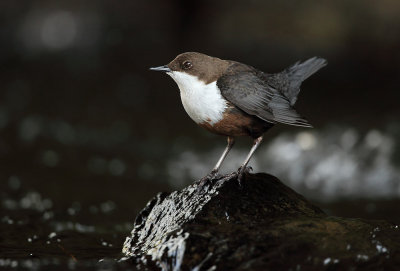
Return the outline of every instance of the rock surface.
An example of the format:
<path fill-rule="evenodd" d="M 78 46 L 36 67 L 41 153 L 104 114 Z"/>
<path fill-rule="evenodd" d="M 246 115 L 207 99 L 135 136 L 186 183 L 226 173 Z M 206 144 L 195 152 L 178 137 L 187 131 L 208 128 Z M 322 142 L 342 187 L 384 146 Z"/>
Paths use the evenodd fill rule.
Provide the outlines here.
<path fill-rule="evenodd" d="M 240 187 L 235 176 L 231 175 L 218 180 L 213 180 L 213 185 L 199 193 L 197 183 L 171 194 L 161 193 L 151 200 L 136 218 L 134 229 L 124 244 L 123 252 L 133 263 L 138 264 L 144 269 L 157 270 L 396 270 L 400 265 L 400 226 L 384 221 L 368 221 L 360 219 L 350 219 L 328 216 L 320 209 L 280 182 L 276 177 L 265 174 L 247 174 Z"/>

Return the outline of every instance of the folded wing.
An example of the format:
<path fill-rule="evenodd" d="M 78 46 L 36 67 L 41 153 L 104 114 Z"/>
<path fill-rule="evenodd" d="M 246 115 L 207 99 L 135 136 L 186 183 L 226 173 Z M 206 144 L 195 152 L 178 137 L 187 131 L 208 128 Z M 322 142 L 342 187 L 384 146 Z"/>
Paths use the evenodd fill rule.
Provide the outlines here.
<path fill-rule="evenodd" d="M 224 98 L 248 114 L 255 116 L 265 121 L 272 123 L 282 123 L 290 125 L 306 127 L 312 127 L 307 120 L 300 116 L 291 105 L 289 99 L 286 97 L 278 90 L 268 84 L 266 78 L 267 75 L 249 66 L 239 63 L 234 63 L 228 71 L 218 79 L 217 84 Z"/>

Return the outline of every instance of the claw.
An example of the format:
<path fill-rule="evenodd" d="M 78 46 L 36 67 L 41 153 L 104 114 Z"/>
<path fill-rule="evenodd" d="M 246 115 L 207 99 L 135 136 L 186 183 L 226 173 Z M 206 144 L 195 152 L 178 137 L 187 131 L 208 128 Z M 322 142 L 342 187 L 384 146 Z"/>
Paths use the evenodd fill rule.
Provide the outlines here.
<path fill-rule="evenodd" d="M 199 180 L 198 191 L 200 191 L 204 189 L 207 185 L 212 185 L 212 181 L 217 180 L 221 178 L 221 175 L 217 173 L 219 172 L 216 170 L 212 170 L 210 173 Z"/>
<path fill-rule="evenodd" d="M 254 169 L 250 166 L 246 167 L 241 166 L 237 171 L 237 173 L 236 171 L 238 183 L 240 187 L 242 186 L 242 182 L 244 174 L 248 173 Z"/>
<path fill-rule="evenodd" d="M 206 176 L 199 180 L 199 183 L 197 187 L 197 192 L 199 193 L 203 191 L 204 190 L 209 190 L 207 189 L 206 189 L 208 185 L 209 181 L 206 177 L 208 176 Z"/>

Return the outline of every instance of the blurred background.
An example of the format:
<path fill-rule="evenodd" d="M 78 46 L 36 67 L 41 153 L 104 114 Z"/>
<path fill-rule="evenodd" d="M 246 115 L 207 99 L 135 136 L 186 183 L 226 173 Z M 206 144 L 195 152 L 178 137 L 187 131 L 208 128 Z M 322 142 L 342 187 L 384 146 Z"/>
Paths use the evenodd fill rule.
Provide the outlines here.
<path fill-rule="evenodd" d="M 183 109 L 176 84 L 166 75 L 148 71 L 149 67 L 166 64 L 181 52 L 196 51 L 249 64 L 267 72 L 278 72 L 297 61 L 316 56 L 327 58 L 329 65 L 304 82 L 296 109 L 314 125 L 315 129 L 304 129 L 280 125 L 270 130 L 251 163 L 255 172 L 270 172 L 333 215 L 359 217 L 399 221 L 397 209 L 400 193 L 400 83 L 400 2 L 396 0 L 366 1 L 361 0 L 313 1 L 286 0 L 282 1 L 134 1 L 130 0 L 46 1 L 21 1 L 2 0 L 0 4 L 0 183 L 1 208 L 0 266 L 30 268 L 34 265 L 49 265 L 67 261 L 71 268 L 85 261 L 96 262 L 101 258 L 118 258 L 122 243 L 131 230 L 135 216 L 157 192 L 180 189 L 208 173 L 225 147 L 226 139 L 209 133 L 196 126 Z M 242 139 L 235 147 L 223 167 L 223 172 L 231 172 L 238 167 L 251 147 L 251 139 Z"/>

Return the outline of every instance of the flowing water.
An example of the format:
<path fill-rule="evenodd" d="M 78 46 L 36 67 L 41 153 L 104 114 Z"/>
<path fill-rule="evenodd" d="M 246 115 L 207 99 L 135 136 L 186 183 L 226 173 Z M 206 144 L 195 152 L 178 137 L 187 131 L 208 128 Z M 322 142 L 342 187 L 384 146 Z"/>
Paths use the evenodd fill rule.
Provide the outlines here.
<path fill-rule="evenodd" d="M 3 164 L 1 189 L 0 246 L 0 267 L 7 269 L 14 268 L 31 270 L 56 269 L 82 270 L 89 269 L 107 270 L 132 269 L 136 267 L 120 262 L 122 245 L 132 229 L 136 213 L 159 191 L 169 191 L 183 187 L 206 173 L 223 148 L 222 144 L 214 149 L 204 151 L 192 149 L 182 150 L 184 143 L 176 150 L 176 145 L 184 141 L 180 139 L 166 147 L 168 160 L 155 169 L 150 167 L 146 160 L 135 169 L 136 175 L 131 175 L 132 167 L 123 158 L 87 157 L 76 157 L 77 161 L 69 161 L 66 153 L 71 147 L 82 148 L 78 143 L 64 144 L 55 144 L 51 150 L 28 152 L 33 146 L 28 144 L 13 153 L 21 163 Z M 290 186 L 312 200 L 330 214 L 348 217 L 360 217 L 374 219 L 384 219 L 399 223 L 398 210 L 400 192 L 396 157 L 398 153 L 396 137 L 383 131 L 374 130 L 361 135 L 353 129 L 333 127 L 318 132 L 302 131 L 292 134 L 283 134 L 264 143 L 251 163 L 255 171 L 271 172 L 283 180 Z M 239 146 L 225 163 L 224 171 L 229 172 L 239 165 L 247 150 Z M 37 136 L 45 133 L 46 125 L 42 123 Z"/>
<path fill-rule="evenodd" d="M 117 5 L 110 1 L 86 1 L 82 3 L 67 1 L 4 1 L 0 3 L 1 28 L 0 38 L 0 268 L 5 270 L 16 269 L 39 270 L 93 270 L 127 269 L 126 263 L 120 262 L 122 245 L 132 228 L 135 216 L 156 193 L 181 188 L 207 173 L 225 148 L 225 139 L 208 133 L 195 125 L 183 110 L 177 86 L 166 75 L 151 73 L 147 69 L 152 66 L 165 65 L 181 50 L 197 50 L 224 58 L 246 62 L 266 71 L 278 71 L 298 60 L 318 55 L 328 59 L 328 66 L 305 82 L 296 108 L 315 126 L 313 130 L 282 126 L 271 128 L 250 164 L 254 170 L 271 173 L 333 215 L 391 220 L 397 223 L 400 192 L 400 130 L 397 119 L 400 115 L 398 83 L 399 36 L 395 30 L 400 25 L 397 1 L 387 1 L 376 6 L 362 1 L 328 1 L 317 5 L 304 3 L 253 1 L 247 5 L 224 0 L 210 8 L 207 1 L 122 1 Z M 238 141 L 223 167 L 224 172 L 236 170 L 250 148 L 251 140 Z"/>

